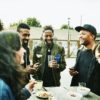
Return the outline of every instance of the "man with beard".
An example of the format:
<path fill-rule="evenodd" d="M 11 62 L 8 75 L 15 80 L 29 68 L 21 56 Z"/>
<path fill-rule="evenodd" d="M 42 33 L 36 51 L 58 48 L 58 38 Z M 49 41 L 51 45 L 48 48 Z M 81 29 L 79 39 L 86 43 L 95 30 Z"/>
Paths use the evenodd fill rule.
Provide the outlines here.
<path fill-rule="evenodd" d="M 24 57 L 24 62 L 23 66 L 26 67 L 28 65 L 30 65 L 29 54 L 30 56 L 30 51 L 28 45 L 29 40 L 30 36 L 30 28 L 27 24 L 23 23 L 22 23 L 18 25 L 17 30 L 19 32 L 22 43 L 23 48 L 27 51 L 25 52 Z"/>
<path fill-rule="evenodd" d="M 45 26 L 43 30 L 42 38 L 42 42 L 37 46 L 34 48 L 33 53 L 33 64 L 36 64 L 37 62 L 38 66 L 37 65 L 38 69 L 36 73 L 36 78 L 34 74 L 34 76 L 35 78 L 43 80 L 43 86 L 60 86 L 60 72 L 64 70 L 66 66 L 65 57 L 64 59 L 65 53 L 64 48 L 60 46 L 55 43 L 54 43 L 53 39 L 54 35 L 54 31 L 52 27 L 53 26 Z M 54 57 L 54 59 L 52 60 L 50 65 L 48 65 L 49 61 L 48 63 L 48 57 L 49 55 L 53 55 Z M 35 68 L 35 65 L 34 66 Z"/>
<path fill-rule="evenodd" d="M 79 81 L 80 82 L 84 82 L 87 83 L 88 77 L 88 75 L 90 71 L 89 69 L 91 69 L 90 66 L 91 63 L 93 58 L 94 58 L 93 50 L 95 45 L 95 40 L 97 32 L 96 31 L 95 27 L 91 25 L 87 24 L 86 23 L 83 27 L 81 26 L 76 27 L 75 30 L 79 32 L 80 33 L 79 36 L 80 44 L 84 46 L 79 50 L 77 55 L 76 62 L 75 66 L 69 70 L 70 75 L 73 76 L 71 84 L 71 86 L 78 86 Z"/>
<path fill-rule="evenodd" d="M 30 37 L 30 28 L 27 24 L 23 23 L 20 23 L 17 28 L 17 33 L 18 31 L 22 42 L 22 46 L 25 50 L 24 57 L 23 56 L 24 62 L 22 65 L 30 75 L 32 73 L 34 72 L 34 67 L 33 69 L 30 65 L 30 61 L 29 57 L 30 55 L 30 51 L 28 45 Z M 28 77 L 29 79 L 29 76 Z"/>

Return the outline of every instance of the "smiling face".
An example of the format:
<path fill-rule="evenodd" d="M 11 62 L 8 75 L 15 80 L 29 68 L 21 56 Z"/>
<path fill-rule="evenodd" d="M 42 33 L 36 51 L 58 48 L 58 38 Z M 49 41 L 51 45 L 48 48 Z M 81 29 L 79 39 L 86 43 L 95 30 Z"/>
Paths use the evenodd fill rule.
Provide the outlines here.
<path fill-rule="evenodd" d="M 30 30 L 29 29 L 21 28 L 20 27 L 19 34 L 20 32 L 20 37 L 23 45 L 24 44 L 28 44 L 28 42 L 30 38 Z"/>
<path fill-rule="evenodd" d="M 42 36 L 43 40 L 45 41 L 47 45 L 51 45 L 53 41 L 53 35 L 52 31 L 46 31 L 48 32 L 45 31 Z"/>
<path fill-rule="evenodd" d="M 94 39 L 94 35 L 88 31 L 84 30 L 81 30 L 79 36 L 80 44 L 86 46 L 88 46 L 90 43 L 91 45 L 91 43 Z"/>

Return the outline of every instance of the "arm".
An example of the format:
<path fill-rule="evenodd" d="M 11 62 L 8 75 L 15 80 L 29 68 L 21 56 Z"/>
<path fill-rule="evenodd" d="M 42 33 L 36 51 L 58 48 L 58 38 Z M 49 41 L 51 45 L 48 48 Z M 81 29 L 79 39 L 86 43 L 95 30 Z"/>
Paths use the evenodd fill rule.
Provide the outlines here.
<path fill-rule="evenodd" d="M 0 79 L 0 100 L 14 100 L 14 96 L 10 88 L 4 81 Z"/>
<path fill-rule="evenodd" d="M 63 71 L 66 67 L 65 54 L 64 48 L 60 47 L 57 47 L 59 48 L 55 50 L 59 50 L 56 52 L 59 52 L 55 55 L 55 59 L 54 62 L 52 62 L 54 65 L 53 69 L 54 67 L 54 69 L 59 71 Z M 57 58 L 56 59 L 56 57 L 57 57 Z"/>
<path fill-rule="evenodd" d="M 71 76 L 74 76 L 78 74 L 79 72 L 77 70 L 78 62 L 80 55 L 81 51 L 80 48 L 77 52 L 76 62 L 74 66 L 74 67 L 69 68 L 69 72 Z"/>
<path fill-rule="evenodd" d="M 21 91 L 25 99 L 29 98 L 30 97 L 34 87 L 34 85 L 37 83 L 33 80 L 31 80 Z"/>
<path fill-rule="evenodd" d="M 66 68 L 66 64 L 65 57 L 65 51 L 63 47 L 61 50 L 61 60 L 59 64 L 59 70 L 62 71 Z"/>

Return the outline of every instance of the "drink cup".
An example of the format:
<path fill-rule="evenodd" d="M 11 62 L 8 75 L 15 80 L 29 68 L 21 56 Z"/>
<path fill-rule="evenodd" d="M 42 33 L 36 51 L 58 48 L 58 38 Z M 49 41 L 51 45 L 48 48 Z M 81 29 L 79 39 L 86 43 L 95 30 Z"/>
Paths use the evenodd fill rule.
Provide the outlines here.
<path fill-rule="evenodd" d="M 52 64 L 53 59 L 54 61 L 54 56 L 52 55 L 48 55 L 48 66 L 52 68 L 53 67 Z"/>
<path fill-rule="evenodd" d="M 37 90 L 41 90 L 43 85 L 43 81 L 41 80 L 36 80 L 35 89 Z"/>

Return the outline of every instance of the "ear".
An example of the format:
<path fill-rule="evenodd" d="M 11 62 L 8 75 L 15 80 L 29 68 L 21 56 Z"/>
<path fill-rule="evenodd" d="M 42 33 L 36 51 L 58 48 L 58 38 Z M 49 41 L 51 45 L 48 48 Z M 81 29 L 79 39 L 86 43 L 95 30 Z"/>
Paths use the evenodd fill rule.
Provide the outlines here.
<path fill-rule="evenodd" d="M 95 40 L 95 36 L 92 34 L 93 39 Z"/>

